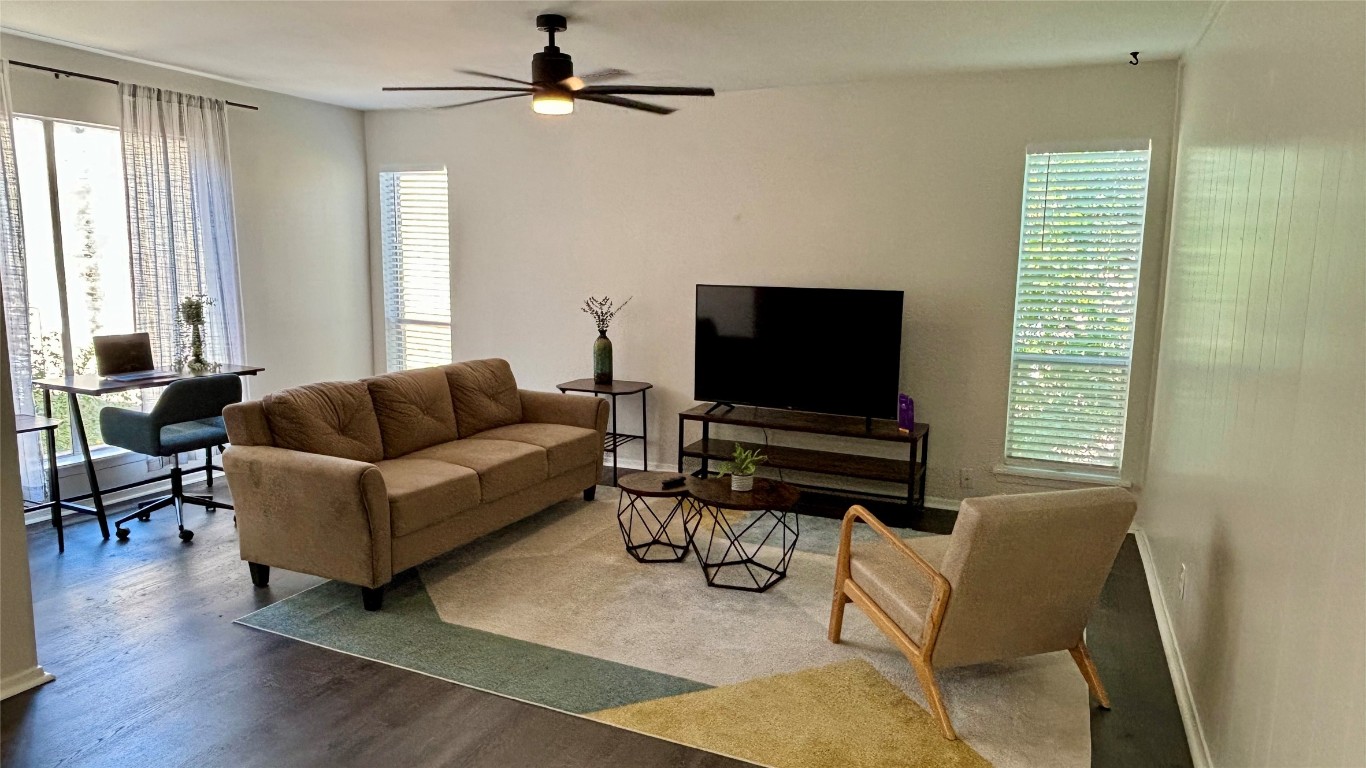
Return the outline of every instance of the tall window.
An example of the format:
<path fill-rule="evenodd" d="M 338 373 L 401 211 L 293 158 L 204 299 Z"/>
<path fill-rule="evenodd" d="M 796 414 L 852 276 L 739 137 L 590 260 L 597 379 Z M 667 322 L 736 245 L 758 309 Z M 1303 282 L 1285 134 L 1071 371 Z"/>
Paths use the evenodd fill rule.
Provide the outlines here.
<path fill-rule="evenodd" d="M 440 171 L 381 172 L 380 179 L 382 258 L 385 321 L 385 355 L 387 370 L 392 371 L 445 364 L 452 360 L 451 311 L 447 173 Z"/>
<path fill-rule="evenodd" d="M 133 305 L 120 134 L 115 128 L 17 116 L 14 121 L 15 150 L 25 231 L 30 315 L 29 329 L 34 379 L 63 375 L 67 372 L 94 373 L 93 344 L 94 335 L 125 333 L 134 331 Z M 137 394 L 129 392 L 79 400 L 91 447 L 103 445 L 97 412 L 106 404 L 138 407 Z M 54 396 L 53 413 L 65 423 L 58 434 L 59 454 L 72 452 L 67 397 Z"/>
<path fill-rule="evenodd" d="M 1098 151 L 1028 151 L 1026 162 L 1006 440 L 1006 464 L 1070 469 L 1117 475 L 1122 465 L 1150 158 L 1149 141 Z"/>

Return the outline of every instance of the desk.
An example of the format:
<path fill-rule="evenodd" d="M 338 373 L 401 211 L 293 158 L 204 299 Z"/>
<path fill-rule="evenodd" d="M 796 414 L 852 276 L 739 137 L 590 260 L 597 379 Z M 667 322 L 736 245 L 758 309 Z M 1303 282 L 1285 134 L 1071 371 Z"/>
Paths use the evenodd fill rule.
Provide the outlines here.
<path fill-rule="evenodd" d="M 59 553 L 64 552 L 64 535 L 60 510 L 60 496 L 55 434 L 62 421 L 41 416 L 16 415 L 16 434 L 44 432 L 48 464 L 49 501 L 37 503 L 24 499 L 23 504 L 25 512 L 50 508 L 52 524 L 57 530 Z"/>
<path fill-rule="evenodd" d="M 33 385 L 41 390 L 45 417 L 51 418 L 51 396 L 53 391 L 67 393 L 74 442 L 80 445 L 90 493 L 64 499 L 53 495 L 54 514 L 60 516 L 60 509 L 96 516 L 103 538 L 109 539 L 108 524 L 82 417 L 77 400 L 78 395 L 97 397 L 110 393 L 167 386 L 177 380 L 224 374 L 241 376 L 254 375 L 265 370 L 261 367 L 223 364 L 213 370 L 197 373 L 187 371 L 135 380 L 115 380 L 92 374 L 81 374 L 35 380 Z M 116 487 L 108 490 L 115 492 L 161 480 L 166 477 L 154 477 Z M 94 507 L 73 503 L 87 498 L 92 500 Z M 204 471 L 210 476 L 213 468 L 210 463 Z"/>

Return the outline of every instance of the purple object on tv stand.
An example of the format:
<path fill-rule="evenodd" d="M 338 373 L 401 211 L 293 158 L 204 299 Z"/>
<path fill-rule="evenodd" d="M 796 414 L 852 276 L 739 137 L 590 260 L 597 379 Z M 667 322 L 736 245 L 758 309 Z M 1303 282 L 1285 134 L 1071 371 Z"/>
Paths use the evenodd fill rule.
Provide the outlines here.
<path fill-rule="evenodd" d="M 901 431 L 906 432 L 912 431 L 914 427 L 914 404 L 913 399 L 904 394 L 899 394 L 898 409 L 898 426 Z"/>

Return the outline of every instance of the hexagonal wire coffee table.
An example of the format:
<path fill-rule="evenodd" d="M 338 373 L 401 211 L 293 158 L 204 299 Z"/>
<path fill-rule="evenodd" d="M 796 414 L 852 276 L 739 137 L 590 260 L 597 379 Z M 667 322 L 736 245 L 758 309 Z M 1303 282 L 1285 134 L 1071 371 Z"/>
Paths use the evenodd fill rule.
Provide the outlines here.
<path fill-rule="evenodd" d="M 692 545 L 709 586 L 757 592 L 764 592 L 785 577 L 799 534 L 798 515 L 792 511 L 801 495 L 798 489 L 786 483 L 765 478 L 755 478 L 753 490 L 748 492 L 732 492 L 729 478 L 701 478 L 689 477 L 685 488 L 699 507 L 691 525 Z M 748 513 L 737 519 L 726 516 L 726 509 Z M 706 523 L 705 543 L 702 523 Z"/>
<path fill-rule="evenodd" d="M 627 552 L 639 562 L 678 562 L 686 558 L 693 530 L 701 517 L 690 513 L 691 503 L 686 485 L 681 484 L 670 488 L 663 488 L 663 481 L 680 476 L 673 473 L 651 472 L 637 472 L 620 477 L 618 484 L 621 491 L 617 519 Z M 661 516 L 661 512 L 666 506 L 669 510 Z"/>

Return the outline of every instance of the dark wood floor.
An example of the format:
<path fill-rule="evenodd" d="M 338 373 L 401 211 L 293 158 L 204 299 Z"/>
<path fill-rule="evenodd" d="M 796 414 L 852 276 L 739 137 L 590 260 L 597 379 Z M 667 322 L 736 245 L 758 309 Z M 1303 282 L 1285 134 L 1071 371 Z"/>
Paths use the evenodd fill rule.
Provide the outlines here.
<path fill-rule="evenodd" d="M 101 541 L 97 526 L 85 523 L 68 527 L 66 554 L 57 555 L 54 531 L 46 526 L 30 527 L 29 540 L 40 660 L 59 680 L 0 704 L 0 761 L 9 766 L 324 766 L 658 766 L 739 767 L 743 763 L 232 624 L 235 618 L 312 586 L 321 580 L 276 569 L 269 590 L 254 590 L 237 555 L 231 512 L 208 513 L 191 506 L 186 523 L 197 532 L 192 545 L 177 540 L 172 516 L 158 513 L 149 524 L 132 523 L 131 542 Z M 1129 538 L 1089 631 L 1090 643 L 1116 709 L 1093 714 L 1093 766 L 1190 766 L 1190 761 L 1133 538 Z M 932 512 L 920 522 L 928 529 L 951 529 L 953 513 Z"/>

